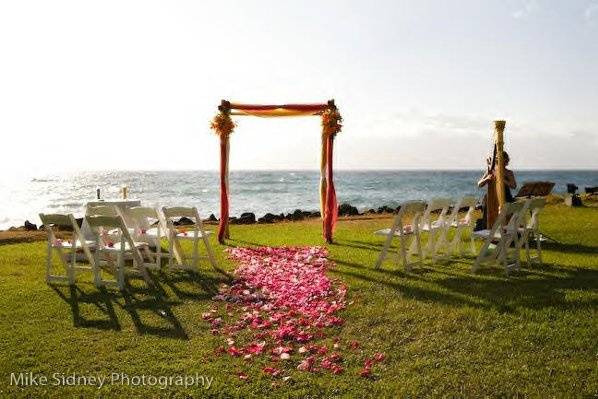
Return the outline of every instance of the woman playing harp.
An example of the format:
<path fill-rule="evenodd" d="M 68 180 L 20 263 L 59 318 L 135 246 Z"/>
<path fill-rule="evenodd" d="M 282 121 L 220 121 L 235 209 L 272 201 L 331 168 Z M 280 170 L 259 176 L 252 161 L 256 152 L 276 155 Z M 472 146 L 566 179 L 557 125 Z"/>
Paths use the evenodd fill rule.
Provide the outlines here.
<path fill-rule="evenodd" d="M 499 202 L 497 196 L 497 170 L 498 164 L 496 161 L 496 147 L 492 158 L 487 158 L 487 170 L 478 182 L 479 187 L 488 186 L 487 193 L 484 198 L 482 206 L 483 210 L 483 222 L 486 226 L 479 226 L 482 228 L 491 228 L 499 212 Z M 507 168 L 510 159 L 507 152 L 503 150 L 504 169 L 502 174 L 503 178 L 502 184 L 504 188 L 505 198 L 505 202 L 513 202 L 514 198 L 510 189 L 515 189 L 517 185 L 513 171 Z"/>

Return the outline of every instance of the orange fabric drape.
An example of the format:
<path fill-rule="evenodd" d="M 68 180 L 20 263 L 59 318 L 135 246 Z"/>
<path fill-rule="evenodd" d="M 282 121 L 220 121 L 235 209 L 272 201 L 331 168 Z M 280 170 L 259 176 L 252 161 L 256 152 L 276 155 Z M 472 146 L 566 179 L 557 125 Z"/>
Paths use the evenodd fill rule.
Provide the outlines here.
<path fill-rule="evenodd" d="M 335 189 L 333 181 L 333 145 L 334 139 L 333 135 L 329 135 L 326 139 L 326 181 L 327 185 L 326 190 L 325 207 L 325 211 L 323 223 L 323 234 L 324 238 L 328 243 L 332 243 L 333 235 L 334 230 L 338 214 L 338 205 L 337 205 Z"/>
<path fill-rule="evenodd" d="M 280 109 L 293 111 L 310 112 L 319 112 L 324 110 L 329 106 L 326 104 L 293 104 L 271 105 L 242 104 L 241 104 L 231 103 L 230 106 L 230 110 L 249 111 L 270 111 Z"/>
<path fill-rule="evenodd" d="M 228 170 L 229 140 L 228 136 L 222 135 L 220 138 L 220 219 L 218 233 L 218 241 L 223 244 L 225 238 L 229 238 L 228 228 L 229 212 L 228 183 Z"/>

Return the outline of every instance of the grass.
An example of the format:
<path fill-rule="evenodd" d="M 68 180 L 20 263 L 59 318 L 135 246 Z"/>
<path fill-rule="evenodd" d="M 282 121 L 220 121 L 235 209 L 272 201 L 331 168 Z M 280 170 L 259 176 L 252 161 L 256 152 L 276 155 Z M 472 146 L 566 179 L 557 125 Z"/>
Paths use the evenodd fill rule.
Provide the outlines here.
<path fill-rule="evenodd" d="M 339 221 L 335 244 L 329 246 L 331 258 L 338 266 L 329 273 L 348 284 L 350 305 L 342 314 L 347 322 L 332 333 L 345 342 L 360 340 L 362 354 L 346 351 L 344 375 L 303 373 L 289 368 L 291 379 L 273 390 L 271 378 L 262 374 L 260 360 L 253 363 L 214 354 L 214 348 L 222 343 L 222 337 L 214 337 L 200 315 L 211 307 L 213 294 L 224 277 L 205 268 L 200 274 L 162 273 L 155 276 L 159 288 L 149 291 L 136 279 L 127 293 L 97 290 L 85 274 L 75 288 L 44 283 L 45 244 L 41 242 L 0 245 L 0 397 L 284 397 L 421 397 L 438 396 L 491 397 L 520 396 L 543 397 L 598 396 L 598 207 L 571 208 L 553 204 L 542 213 L 541 230 L 559 242 L 545 244 L 543 267 L 526 268 L 507 279 L 501 269 L 488 269 L 475 276 L 468 271 L 473 259 L 459 259 L 447 264 L 429 265 L 407 274 L 389 261 L 379 271 L 372 268 L 382 240 L 371 232 L 389 224 L 389 219 L 353 220 Z M 43 386 L 22 388 L 8 385 L 10 372 L 30 372 L 50 375 L 54 373 L 154 375 L 198 374 L 213 377 L 212 387 L 169 388 L 110 385 L 99 390 L 91 386 Z M 231 245 L 322 245 L 319 220 L 269 225 L 233 226 Z M 357 376 L 365 355 L 379 351 L 387 354 L 387 360 L 373 369 L 377 377 L 371 380 Z M 224 247 L 214 244 L 220 262 L 227 269 L 235 268 L 223 255 Z M 234 373 L 237 369 L 247 372 L 251 379 L 242 382 Z"/>

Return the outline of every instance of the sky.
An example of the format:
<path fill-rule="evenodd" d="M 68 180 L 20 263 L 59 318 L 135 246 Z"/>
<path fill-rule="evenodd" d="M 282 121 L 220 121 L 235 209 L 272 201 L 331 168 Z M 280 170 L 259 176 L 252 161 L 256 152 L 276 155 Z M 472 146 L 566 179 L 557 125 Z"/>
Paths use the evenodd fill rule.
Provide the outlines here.
<path fill-rule="evenodd" d="M 505 141 L 514 168 L 598 168 L 598 0 L 372 1 L 100 1 L 0 1 L 0 167 L 11 174 L 108 169 L 218 169 L 218 139 L 208 127 L 221 99 L 252 103 L 322 102 L 334 98 L 344 118 L 344 130 L 336 137 L 335 167 L 339 169 L 481 169 L 491 145 L 494 119 L 506 119 Z M 320 124 L 318 117 L 273 119 L 241 117 L 231 139 L 231 169 L 317 169 L 319 164 Z"/>

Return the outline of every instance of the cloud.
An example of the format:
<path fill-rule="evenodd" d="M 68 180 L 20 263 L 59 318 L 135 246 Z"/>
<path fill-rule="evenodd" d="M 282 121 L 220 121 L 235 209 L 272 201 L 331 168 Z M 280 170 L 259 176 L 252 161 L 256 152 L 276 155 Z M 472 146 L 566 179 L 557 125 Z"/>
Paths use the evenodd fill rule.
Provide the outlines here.
<path fill-rule="evenodd" d="M 365 137 L 357 136 L 339 138 L 337 146 L 337 165 L 341 168 L 408 168 L 475 169 L 483 167 L 485 158 L 491 150 L 494 130 L 492 116 L 471 114 L 428 113 L 415 110 L 409 110 L 389 114 L 387 119 L 378 118 L 375 129 L 371 126 L 372 135 Z M 505 144 L 513 162 L 513 167 L 529 169 L 542 168 L 556 169 L 565 168 L 582 169 L 586 168 L 593 169 L 598 167 L 595 154 L 598 153 L 598 129 L 575 127 L 571 129 L 564 129 L 560 126 L 530 124 L 523 121 L 507 119 L 507 128 L 505 132 Z"/>
<path fill-rule="evenodd" d="M 598 17 L 598 3 L 590 3 L 585 9 L 583 15 L 585 20 L 589 22 L 594 20 L 594 18 Z"/>
<path fill-rule="evenodd" d="M 527 17 L 538 10 L 539 6 L 536 0 L 525 0 L 522 5 L 523 6 L 512 13 L 512 17 L 516 19 L 522 19 Z"/>

